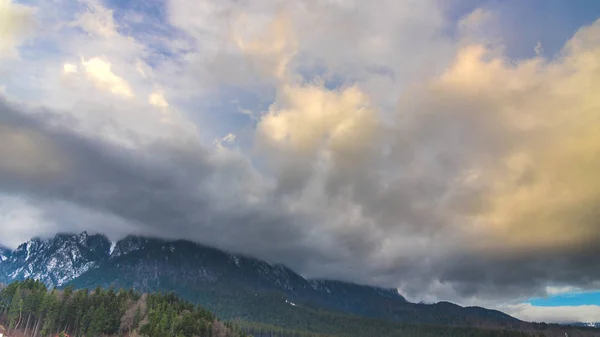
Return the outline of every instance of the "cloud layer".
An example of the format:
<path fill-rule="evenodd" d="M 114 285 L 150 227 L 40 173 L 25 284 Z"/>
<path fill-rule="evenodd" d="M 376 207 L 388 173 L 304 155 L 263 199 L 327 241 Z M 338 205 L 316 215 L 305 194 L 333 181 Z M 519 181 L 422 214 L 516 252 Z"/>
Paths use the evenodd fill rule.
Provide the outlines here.
<path fill-rule="evenodd" d="M 313 1 L 264 3 L 259 1 L 225 2 L 170 0 L 159 13 L 141 13 L 144 9 L 119 8 L 113 11 L 97 1 L 68 2 L 72 15 L 54 16 L 42 1 L 37 11 L 5 0 L 0 6 L 25 16 L 17 22 L 36 20 L 48 28 L 31 48 L 46 58 L 31 58 L 24 50 L 23 23 L 2 26 L 0 33 L 10 37 L 10 53 L 22 72 L 7 71 L 0 74 L 6 93 L 0 100 L 0 243 L 14 246 L 31 235 L 88 229 L 116 238 L 131 233 L 190 239 L 288 265 L 310 277 L 340 278 L 369 284 L 396 287 L 410 299 L 432 301 L 443 299 L 498 307 L 527 320 L 600 320 L 598 307 L 543 309 L 514 302 L 564 289 L 600 289 L 600 270 L 594 261 L 600 252 L 600 178 L 600 101 L 596 92 L 600 85 L 600 20 L 582 28 L 550 59 L 537 52 L 519 59 L 509 59 L 493 34 L 494 13 L 480 8 L 453 20 L 435 1 L 393 2 Z M 56 41 L 57 51 L 45 50 L 47 41 Z"/>

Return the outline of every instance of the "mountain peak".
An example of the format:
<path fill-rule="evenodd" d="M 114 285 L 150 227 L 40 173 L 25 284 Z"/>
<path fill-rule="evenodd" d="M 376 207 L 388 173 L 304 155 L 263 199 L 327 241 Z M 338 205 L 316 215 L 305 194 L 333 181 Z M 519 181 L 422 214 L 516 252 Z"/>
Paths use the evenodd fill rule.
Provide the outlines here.
<path fill-rule="evenodd" d="M 162 242 L 162 240 L 156 239 L 152 239 L 145 237 L 133 235 L 129 235 L 124 238 L 116 242 L 111 249 L 110 257 L 112 258 L 128 254 L 132 252 L 144 249 L 149 243 L 154 242 Z"/>
<path fill-rule="evenodd" d="M 10 249 L 0 245 L 0 263 L 5 261 L 9 258 L 12 253 L 12 249 L 11 251 Z"/>
<path fill-rule="evenodd" d="M 4 277 L 0 277 L 0 281 L 22 280 L 28 278 L 39 280 L 51 287 L 61 286 L 97 265 L 108 257 L 110 243 L 106 237 L 100 234 L 88 235 L 86 231 L 79 234 L 68 234 L 60 233 L 51 238 L 34 238 L 18 246 L 18 248 L 8 254 L 1 254 L 5 256 L 3 263 L 3 271 Z"/>
<path fill-rule="evenodd" d="M 88 234 L 86 231 L 84 231 L 81 233 L 73 236 L 80 242 L 78 243 L 83 243 L 87 240 L 89 235 Z"/>

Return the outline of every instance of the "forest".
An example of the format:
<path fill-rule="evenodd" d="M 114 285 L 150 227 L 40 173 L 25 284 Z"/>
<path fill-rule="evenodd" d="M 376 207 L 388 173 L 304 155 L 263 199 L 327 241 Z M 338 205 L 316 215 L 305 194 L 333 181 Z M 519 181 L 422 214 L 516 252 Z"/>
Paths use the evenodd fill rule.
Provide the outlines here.
<path fill-rule="evenodd" d="M 240 328 L 228 322 L 221 322 L 209 311 L 201 307 L 182 300 L 174 294 L 168 293 L 141 294 L 132 290 L 118 290 L 97 288 L 91 291 L 87 289 L 74 290 L 71 286 L 62 290 L 48 289 L 42 282 L 31 280 L 13 282 L 0 292 L 0 322 L 5 323 L 4 335 L 11 336 L 11 332 L 26 336 L 39 337 L 67 335 L 72 336 L 131 336 L 138 335 L 152 337 L 177 336 L 246 337 Z"/>
<path fill-rule="evenodd" d="M 16 281 L 2 288 L 0 292 L 0 332 L 7 336 L 47 337 L 56 336 L 74 336 L 96 337 L 100 336 L 197 337 L 327 337 L 355 336 L 360 337 L 388 336 L 392 337 L 433 336 L 513 337 L 524 336 L 546 336 L 541 332 L 527 332 L 500 330 L 488 330 L 470 327 L 457 327 L 403 324 L 355 316 L 323 312 L 319 320 L 307 322 L 299 322 L 303 329 L 288 326 L 288 328 L 238 320 L 231 322 L 222 322 L 210 311 L 201 306 L 184 300 L 173 293 L 140 293 L 136 291 L 110 288 L 81 289 L 75 290 L 72 286 L 61 289 L 49 289 L 41 282 L 29 279 L 24 281 Z"/>

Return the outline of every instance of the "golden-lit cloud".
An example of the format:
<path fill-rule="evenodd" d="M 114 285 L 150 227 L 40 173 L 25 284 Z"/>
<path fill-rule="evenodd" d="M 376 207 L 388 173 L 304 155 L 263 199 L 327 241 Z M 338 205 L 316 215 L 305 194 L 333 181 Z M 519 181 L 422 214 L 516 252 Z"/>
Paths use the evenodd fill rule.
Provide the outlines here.
<path fill-rule="evenodd" d="M 63 73 L 67 74 L 72 73 L 76 73 L 78 70 L 76 65 L 71 63 L 65 63 L 63 66 Z"/>
<path fill-rule="evenodd" d="M 113 73 L 111 63 L 104 59 L 99 57 L 94 57 L 88 60 L 82 59 L 81 63 L 84 67 L 86 76 L 91 80 L 98 89 L 104 90 L 123 97 L 131 97 L 134 95 L 131 88 L 127 82 L 127 81 Z"/>
<path fill-rule="evenodd" d="M 600 180 L 597 173 L 600 169 L 600 134 L 597 127 L 600 122 L 600 99 L 596 93 L 600 85 L 600 21 L 580 31 L 566 45 L 561 58 L 549 61 L 538 57 L 517 62 L 511 62 L 505 58 L 491 55 L 481 46 L 469 46 L 460 51 L 455 63 L 432 87 L 432 94 L 450 101 L 464 111 L 457 117 L 483 121 L 487 137 L 498 141 L 501 149 L 496 158 L 487 158 L 485 153 L 480 153 L 469 169 L 481 172 L 480 182 L 489 188 L 484 198 L 489 205 L 476 214 L 470 214 L 472 223 L 486 235 L 490 235 L 490 240 L 479 241 L 482 245 L 525 249 L 575 247 L 596 242 L 598 235 L 595 206 L 600 200 Z"/>
<path fill-rule="evenodd" d="M 287 15 L 280 13 L 264 27 L 249 19 L 246 15 L 242 14 L 237 18 L 235 27 L 237 28 L 232 35 L 233 40 L 242 53 L 248 57 L 254 68 L 260 75 L 267 76 L 271 76 L 277 79 L 281 79 L 287 75 L 288 67 L 297 50 L 296 42 L 291 20 Z"/>
<path fill-rule="evenodd" d="M 162 92 L 152 92 L 148 97 L 148 99 L 149 103 L 157 107 L 162 108 L 166 108 L 170 107 L 164 96 Z"/>
<path fill-rule="evenodd" d="M 5 159 L 0 162 L 0 171 L 18 172 L 18 174 L 30 177 L 49 179 L 64 169 L 65 163 L 58 149 L 57 149 L 42 136 L 24 129 L 13 128 L 0 124 L 0 156 Z"/>
<path fill-rule="evenodd" d="M 308 84 L 299 86 L 285 85 L 278 94 L 278 99 L 270 108 L 267 114 L 263 116 L 258 127 L 259 135 L 271 143 L 296 153 L 304 154 L 317 151 L 322 147 L 330 147 L 336 144 L 344 144 L 357 140 L 357 135 L 365 132 L 369 132 L 375 118 L 374 113 L 367 96 L 356 87 L 349 87 L 331 91 L 318 84 Z"/>
<path fill-rule="evenodd" d="M 275 101 L 261 117 L 257 129 L 258 144 L 275 164 L 279 188 L 300 198 L 291 203 L 296 211 L 302 203 L 323 217 L 318 228 L 323 237 L 335 237 L 349 245 L 342 248 L 369 251 L 366 261 L 394 261 L 395 268 L 415 268 L 424 279 L 440 278 L 442 287 L 426 289 L 432 281 L 402 279 L 400 287 L 409 293 L 430 291 L 434 296 L 449 296 L 453 292 L 476 293 L 480 296 L 498 297 L 500 275 L 492 277 L 493 285 L 483 281 L 467 285 L 461 283 L 479 273 L 499 259 L 503 263 L 557 263 L 561 252 L 567 252 L 574 265 L 600 241 L 600 228 L 596 220 L 600 214 L 595 206 L 600 202 L 600 131 L 600 100 L 595 92 L 600 86 L 600 21 L 579 31 L 565 46 L 560 57 L 550 60 L 537 56 L 516 61 L 483 45 L 461 43 L 454 60 L 444 72 L 428 81 L 411 86 L 400 99 L 393 123 L 381 121 L 379 108 L 359 85 L 331 89 L 317 83 L 298 83 L 290 76 L 278 87 Z M 454 258 L 464 260 L 464 264 L 455 271 L 451 266 Z M 426 259 L 431 265 L 417 267 L 422 259 Z M 437 276 L 431 275 L 431 268 L 438 269 Z M 479 16 L 475 23 L 486 18 L 481 12 Z"/>

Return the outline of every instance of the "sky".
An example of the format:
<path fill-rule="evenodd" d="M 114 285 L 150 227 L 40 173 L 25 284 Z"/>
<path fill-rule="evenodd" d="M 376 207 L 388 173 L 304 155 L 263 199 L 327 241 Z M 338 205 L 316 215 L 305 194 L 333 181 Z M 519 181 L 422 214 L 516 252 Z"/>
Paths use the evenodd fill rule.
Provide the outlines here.
<path fill-rule="evenodd" d="M 600 97 L 600 2 L 592 0 L 567 1 L 309 0 L 221 0 L 0 0 L 0 244 L 13 248 L 34 236 L 48 237 L 58 232 L 100 232 L 115 240 L 130 234 L 189 240 L 287 265 L 308 278 L 332 278 L 377 286 L 394 287 L 411 301 L 446 301 L 499 309 L 524 320 L 555 322 L 600 321 L 600 207 Z"/>

